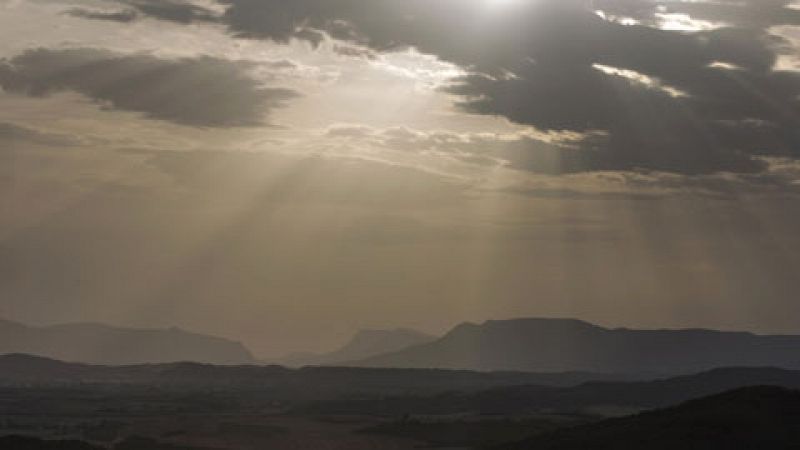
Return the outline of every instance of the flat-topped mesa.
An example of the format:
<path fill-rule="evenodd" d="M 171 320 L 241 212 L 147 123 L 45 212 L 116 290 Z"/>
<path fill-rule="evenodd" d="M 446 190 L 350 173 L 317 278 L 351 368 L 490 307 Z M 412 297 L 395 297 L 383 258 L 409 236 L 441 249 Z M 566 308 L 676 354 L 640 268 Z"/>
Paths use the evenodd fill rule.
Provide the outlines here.
<path fill-rule="evenodd" d="M 463 323 L 455 327 L 441 338 L 432 342 L 358 361 L 353 364 L 371 367 L 411 367 L 465 369 L 492 371 L 507 370 L 542 372 L 582 371 L 610 373 L 646 373 L 666 375 L 697 372 L 723 366 L 770 366 L 792 368 L 800 368 L 800 336 L 763 336 L 745 332 L 733 332 L 697 329 L 671 330 L 666 329 L 650 330 L 619 328 L 606 328 L 575 319 L 523 318 L 506 320 L 490 320 L 480 324 Z"/>

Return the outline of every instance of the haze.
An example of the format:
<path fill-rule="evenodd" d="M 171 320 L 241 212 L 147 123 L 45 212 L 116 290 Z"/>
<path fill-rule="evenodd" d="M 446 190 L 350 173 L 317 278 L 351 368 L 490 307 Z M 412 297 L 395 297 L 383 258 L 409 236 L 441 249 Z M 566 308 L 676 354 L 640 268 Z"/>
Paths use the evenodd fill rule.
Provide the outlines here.
<path fill-rule="evenodd" d="M 459 322 L 516 317 L 575 317 L 613 327 L 703 327 L 799 334 L 800 201 L 800 4 L 786 0 L 437 0 L 0 0 L 0 317 L 35 324 L 98 322 L 131 327 L 179 327 L 242 341 L 259 357 L 268 358 L 299 350 L 332 351 L 357 329 L 407 327 L 439 335 Z"/>

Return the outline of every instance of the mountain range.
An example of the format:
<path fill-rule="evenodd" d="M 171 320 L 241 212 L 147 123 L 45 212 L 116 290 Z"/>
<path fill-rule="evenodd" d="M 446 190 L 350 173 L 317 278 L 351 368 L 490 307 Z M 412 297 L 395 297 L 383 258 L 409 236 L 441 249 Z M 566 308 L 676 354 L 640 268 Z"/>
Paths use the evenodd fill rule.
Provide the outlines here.
<path fill-rule="evenodd" d="M 163 329 L 143 329 L 121 328 L 92 323 L 70 324 L 37 327 L 0 319 L 0 354 L 23 353 L 67 361 L 113 365 L 191 361 L 218 364 L 247 364 L 255 361 L 249 350 L 239 342 L 218 337 L 188 332 L 177 328 Z"/>
<path fill-rule="evenodd" d="M 360 331 L 340 349 L 326 354 L 296 355 L 279 360 L 279 364 L 292 367 L 311 366 L 436 369 L 547 373 L 591 373 L 604 376 L 651 377 L 696 373 L 720 367 L 777 367 L 800 370 L 800 336 L 771 335 L 698 329 L 652 330 L 601 327 L 580 320 L 533 318 L 529 319 L 491 320 L 480 324 L 462 323 L 441 337 L 436 338 L 408 329 Z M 67 361 L 104 365 L 121 365 L 188 361 L 222 365 L 258 364 L 248 349 L 241 343 L 218 337 L 188 332 L 180 329 L 130 329 L 98 324 L 71 324 L 36 327 L 0 319 L 0 354 L 23 353 Z"/>
<path fill-rule="evenodd" d="M 582 371 L 600 373 L 637 373 L 670 375 L 699 372 L 719 367 L 738 366 L 800 368 L 800 336 L 782 335 L 758 335 L 746 332 L 731 332 L 700 329 L 666 330 L 641 330 L 621 328 L 610 329 L 573 319 L 534 319 L 492 320 L 481 324 L 465 323 L 457 326 L 439 339 L 400 350 L 355 361 L 351 365 L 366 367 L 398 367 L 463 369 L 485 371 L 516 371 L 549 372 Z"/>

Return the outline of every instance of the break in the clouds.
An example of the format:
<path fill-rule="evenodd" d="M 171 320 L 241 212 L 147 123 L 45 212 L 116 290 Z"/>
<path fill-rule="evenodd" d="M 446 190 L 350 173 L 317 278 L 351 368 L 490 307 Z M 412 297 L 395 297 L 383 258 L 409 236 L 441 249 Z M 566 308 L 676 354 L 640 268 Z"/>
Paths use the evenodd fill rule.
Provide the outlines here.
<path fill-rule="evenodd" d="M 424 0 L 300 0 L 296 1 L 220 0 L 225 9 L 216 15 L 189 2 L 126 1 L 122 2 L 151 17 L 177 20 L 155 6 L 184 11 L 183 21 L 208 20 L 223 24 L 235 36 L 286 42 L 293 38 L 320 42 L 322 33 L 381 52 L 411 47 L 461 66 L 471 73 L 453 82 L 447 91 L 458 96 L 461 107 L 469 113 L 499 116 L 542 131 L 566 131 L 590 134 L 582 147 L 565 152 L 558 167 L 537 165 L 539 146 L 533 146 L 525 159 L 533 164 L 516 166 L 538 172 L 570 173 L 587 171 L 644 169 L 689 174 L 724 172 L 754 173 L 765 170 L 762 156 L 800 157 L 800 72 L 775 69 L 777 58 L 798 49 L 783 37 L 771 33 L 772 27 L 800 25 L 800 12 L 787 0 L 707 1 L 581 0 L 556 1 Z"/>
<path fill-rule="evenodd" d="M 76 91 L 112 109 L 142 113 L 148 118 L 164 120 L 185 125 L 209 127 L 222 127 L 263 125 L 269 113 L 297 95 L 290 89 L 266 87 L 249 73 L 254 68 L 246 63 L 208 57 L 165 59 L 145 54 L 123 55 L 100 49 L 83 48 L 71 49 L 52 49 L 40 48 L 0 61 L 0 86 L 7 92 L 41 98 L 63 91 Z"/>

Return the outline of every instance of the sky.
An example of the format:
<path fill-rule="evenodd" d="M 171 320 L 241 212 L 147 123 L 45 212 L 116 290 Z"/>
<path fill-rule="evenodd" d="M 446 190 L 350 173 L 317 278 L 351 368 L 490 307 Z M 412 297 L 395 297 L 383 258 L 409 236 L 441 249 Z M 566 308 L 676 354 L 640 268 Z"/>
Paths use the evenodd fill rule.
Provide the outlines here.
<path fill-rule="evenodd" d="M 333 349 L 357 329 L 407 327 L 438 334 L 460 322 L 532 316 L 580 318 L 606 326 L 740 329 L 764 333 L 800 333 L 800 2 L 779 0 L 0 0 L 0 317 L 34 324 L 97 322 L 136 327 L 179 327 L 241 340 L 258 355 L 269 358 L 293 351 Z"/>

